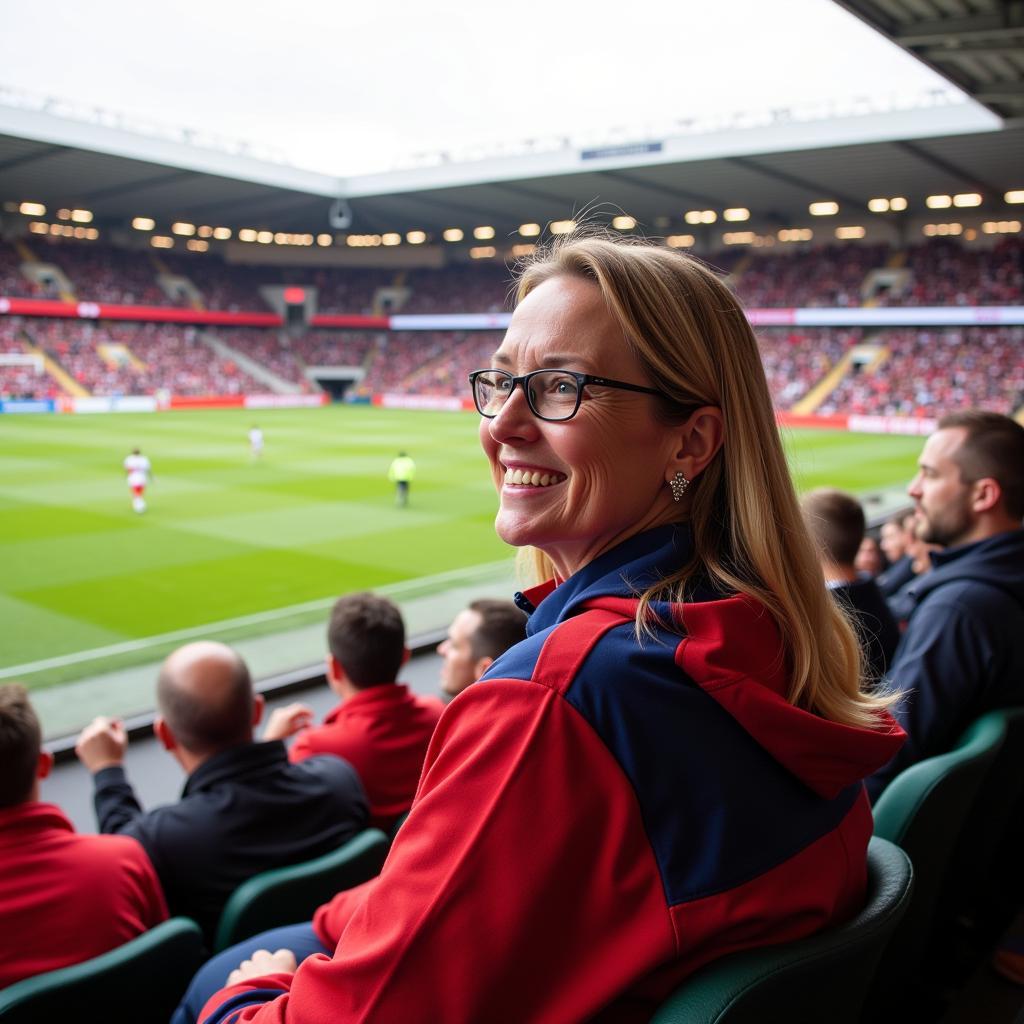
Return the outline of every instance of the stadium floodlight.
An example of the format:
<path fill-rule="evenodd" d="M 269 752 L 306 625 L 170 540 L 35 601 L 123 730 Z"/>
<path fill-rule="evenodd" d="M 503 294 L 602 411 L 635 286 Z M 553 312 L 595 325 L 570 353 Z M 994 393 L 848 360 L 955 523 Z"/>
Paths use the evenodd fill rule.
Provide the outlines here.
<path fill-rule="evenodd" d="M 888 198 L 878 197 L 869 200 L 867 206 L 870 212 L 877 213 L 886 212 L 890 210 L 890 201 Z"/>
<path fill-rule="evenodd" d="M 134 229 L 141 231 L 152 231 L 155 227 L 155 220 L 148 217 L 134 217 L 131 223 Z"/>
<path fill-rule="evenodd" d="M 491 258 L 496 255 L 496 248 L 493 246 L 478 246 L 470 248 L 470 257 L 473 259 L 482 259 Z"/>
<path fill-rule="evenodd" d="M 61 220 L 70 220 L 72 211 L 66 208 L 61 208 L 63 209 L 58 210 L 56 214 L 57 218 Z"/>
<path fill-rule="evenodd" d="M 322 233 L 317 236 L 317 244 L 322 247 L 328 247 L 332 246 L 334 240 L 332 235 L 327 233 Z"/>
<path fill-rule="evenodd" d="M 695 236 L 687 234 L 681 235 L 671 235 L 666 238 L 666 245 L 672 248 L 689 248 L 694 246 L 695 242 Z"/>
<path fill-rule="evenodd" d="M 46 205 L 34 202 L 22 202 L 19 206 L 19 211 L 22 215 L 40 217 L 46 215 Z"/>
<path fill-rule="evenodd" d="M 187 249 L 194 252 L 206 252 L 209 248 L 209 244 L 207 241 L 200 239 L 190 239 L 186 244 Z"/>
<path fill-rule="evenodd" d="M 71 212 L 71 220 L 76 223 L 81 224 L 87 224 L 91 223 L 94 217 L 93 212 L 85 209 L 73 209 Z"/>
<path fill-rule="evenodd" d="M 741 232 L 727 232 L 723 234 L 722 239 L 723 243 L 727 245 L 753 244 L 757 236 L 754 231 L 743 231 Z"/>
<path fill-rule="evenodd" d="M 1004 195 L 1004 199 L 1007 204 L 1017 204 L 1024 203 L 1024 189 L 1006 191 Z"/>
<path fill-rule="evenodd" d="M 633 230 L 636 226 L 636 219 L 631 216 L 625 215 L 620 215 L 613 218 L 612 225 L 616 230 L 626 231 Z"/>
<path fill-rule="evenodd" d="M 862 226 L 843 226 L 835 228 L 835 235 L 837 239 L 849 240 L 850 239 L 859 239 L 865 237 L 866 229 Z"/>
<path fill-rule="evenodd" d="M 717 219 L 717 213 L 713 210 L 689 210 L 684 215 L 685 222 L 689 224 L 709 224 L 714 223 Z"/>
<path fill-rule="evenodd" d="M 196 229 L 195 225 L 187 222 L 174 222 L 171 227 L 172 234 L 188 237 L 192 236 L 196 233 Z"/>
<path fill-rule="evenodd" d="M 812 216 L 831 216 L 836 215 L 839 211 L 839 204 L 834 201 L 817 201 L 809 204 L 808 211 Z"/>
<path fill-rule="evenodd" d="M 385 246 L 396 246 L 401 244 L 401 235 L 396 232 L 390 232 L 382 235 L 382 244 Z"/>
<path fill-rule="evenodd" d="M 243 242 L 255 242 L 257 238 L 257 233 L 255 229 L 249 228 L 244 228 L 239 231 L 238 236 L 239 240 Z"/>
<path fill-rule="evenodd" d="M 443 235 L 445 241 L 450 242 L 458 242 L 463 240 L 464 234 L 461 228 L 449 228 L 444 230 Z"/>
<path fill-rule="evenodd" d="M 29 223 L 28 227 L 30 232 L 40 234 L 47 234 L 49 231 L 49 224 L 45 222 L 35 221 Z"/>
<path fill-rule="evenodd" d="M 726 221 L 735 222 L 740 222 L 749 220 L 750 216 L 750 211 L 746 208 L 738 207 L 740 208 L 729 208 L 724 210 L 723 216 Z"/>
<path fill-rule="evenodd" d="M 524 237 L 535 237 L 540 235 L 541 231 L 541 226 L 537 223 L 524 223 L 519 226 L 518 233 Z"/>
<path fill-rule="evenodd" d="M 1019 233 L 1021 230 L 1021 221 L 1015 220 L 1010 221 L 1002 221 L 996 222 L 992 221 L 983 223 L 982 227 L 982 231 L 987 234 Z"/>
<path fill-rule="evenodd" d="M 952 197 L 949 195 L 941 195 L 937 194 L 926 197 L 926 206 L 931 209 L 946 209 L 952 206 Z"/>
<path fill-rule="evenodd" d="M 232 231 L 229 227 L 223 226 L 216 226 L 213 231 L 213 237 L 218 240 L 229 240 L 232 236 Z"/>
<path fill-rule="evenodd" d="M 416 245 L 426 243 L 427 236 L 425 232 L 421 230 L 414 230 L 406 233 L 406 239 L 409 244 Z"/>
<path fill-rule="evenodd" d="M 156 248 L 167 249 L 173 248 L 175 243 L 173 238 L 168 236 L 152 236 L 150 240 L 152 246 Z"/>
<path fill-rule="evenodd" d="M 813 237 L 813 230 L 809 228 L 793 228 L 789 229 L 782 229 L 777 232 L 778 241 L 787 243 L 794 242 L 810 241 Z"/>
<path fill-rule="evenodd" d="M 963 231 L 963 224 L 955 222 L 953 223 L 925 224 L 922 230 L 923 234 L 929 237 L 938 236 L 960 235 Z"/>
<path fill-rule="evenodd" d="M 274 237 L 274 233 L 268 230 L 263 230 L 256 233 L 256 242 L 260 244 L 272 244 Z"/>
<path fill-rule="evenodd" d="M 953 206 L 960 208 L 966 208 L 977 207 L 982 204 L 983 198 L 981 194 L 975 193 L 962 193 L 953 196 Z"/>
<path fill-rule="evenodd" d="M 552 235 L 557 235 L 568 234 L 575 230 L 577 225 L 575 220 L 562 220 L 550 222 L 549 229 Z"/>
<path fill-rule="evenodd" d="M 495 230 L 493 226 L 484 225 L 476 227 L 473 232 L 474 238 L 481 240 L 487 240 L 495 238 Z"/>
<path fill-rule="evenodd" d="M 529 243 L 524 243 L 522 244 L 513 245 L 511 252 L 514 258 L 522 258 L 532 255 L 536 249 L 536 245 Z"/>
<path fill-rule="evenodd" d="M 198 227 L 197 232 L 199 239 L 208 239 L 213 236 L 213 227 L 209 225 L 203 225 Z"/>
<path fill-rule="evenodd" d="M 900 212 L 907 210 L 908 205 L 908 200 L 904 197 L 897 196 L 889 199 L 890 210 Z"/>

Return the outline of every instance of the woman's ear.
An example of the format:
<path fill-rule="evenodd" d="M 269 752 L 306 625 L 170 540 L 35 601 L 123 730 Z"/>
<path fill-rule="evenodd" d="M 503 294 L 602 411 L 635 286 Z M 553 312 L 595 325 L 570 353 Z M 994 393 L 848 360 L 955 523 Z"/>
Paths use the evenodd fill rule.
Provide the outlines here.
<path fill-rule="evenodd" d="M 675 432 L 678 443 L 666 470 L 666 480 L 670 482 L 679 472 L 689 481 L 694 481 L 712 460 L 722 446 L 724 439 L 724 422 L 721 409 L 714 406 L 703 406 L 692 414 Z"/>

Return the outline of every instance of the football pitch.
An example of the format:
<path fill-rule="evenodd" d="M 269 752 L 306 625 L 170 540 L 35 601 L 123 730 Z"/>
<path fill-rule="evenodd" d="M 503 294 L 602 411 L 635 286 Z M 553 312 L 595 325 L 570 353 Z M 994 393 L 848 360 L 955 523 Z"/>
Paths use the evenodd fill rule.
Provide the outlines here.
<path fill-rule="evenodd" d="M 394 411 L 362 406 L 331 406 L 317 409 L 186 411 L 153 415 L 0 416 L 0 682 L 14 678 L 39 688 L 158 658 L 187 639 L 210 635 L 231 641 L 322 621 L 337 594 L 378 587 L 397 596 L 419 596 L 507 573 L 512 553 L 492 532 L 496 499 L 476 437 L 477 417 L 472 414 Z M 829 484 L 860 493 L 902 484 L 911 476 L 922 439 L 809 431 L 787 432 L 787 446 L 799 488 Z M 120 463 L 135 445 L 151 458 L 153 474 L 145 515 L 135 515 Z M 387 466 L 401 448 L 411 453 L 418 467 L 408 508 L 396 508 Z M 255 421 L 263 428 L 267 444 L 261 459 L 250 456 L 246 432 Z"/>

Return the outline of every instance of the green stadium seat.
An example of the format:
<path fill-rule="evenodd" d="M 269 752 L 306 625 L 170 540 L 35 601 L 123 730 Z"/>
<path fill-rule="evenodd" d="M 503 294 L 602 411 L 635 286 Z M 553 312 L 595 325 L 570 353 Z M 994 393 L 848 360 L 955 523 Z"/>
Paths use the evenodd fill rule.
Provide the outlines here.
<path fill-rule="evenodd" d="M 744 951 L 713 962 L 685 981 L 654 1014 L 650 1024 L 821 1024 L 856 1024 L 873 975 L 887 943 L 910 903 L 914 873 L 905 852 L 883 839 L 873 838 L 869 844 L 867 901 L 863 910 L 846 924 L 798 941 Z"/>
<path fill-rule="evenodd" d="M 922 967 L 956 845 L 984 780 L 1005 741 L 1006 725 L 1000 716 L 986 716 L 971 724 L 952 751 L 914 764 L 893 779 L 874 805 L 875 834 L 904 848 L 915 868 L 915 892 L 910 908 L 892 940 L 887 957 L 880 968 L 869 1004 L 882 1017 L 898 1016 L 901 999 L 916 1007 L 918 998 L 925 998 L 926 988 L 921 985 Z"/>
<path fill-rule="evenodd" d="M 388 837 L 379 829 L 366 829 L 336 850 L 309 861 L 263 872 L 242 884 L 230 897 L 219 919 L 214 950 L 218 951 L 268 929 L 311 919 L 315 910 L 338 892 L 368 881 L 379 873 L 389 848 Z"/>
<path fill-rule="evenodd" d="M 179 917 L 170 919 L 126 944 L 85 962 L 24 979 L 0 991 L 0 1020 L 5 1024 L 39 1024 L 64 1020 L 85 1021 L 102 1021 L 106 1024 L 137 1024 L 141 1021 L 165 1021 L 169 1018 L 204 958 L 202 934 L 198 926 L 188 918 Z"/>

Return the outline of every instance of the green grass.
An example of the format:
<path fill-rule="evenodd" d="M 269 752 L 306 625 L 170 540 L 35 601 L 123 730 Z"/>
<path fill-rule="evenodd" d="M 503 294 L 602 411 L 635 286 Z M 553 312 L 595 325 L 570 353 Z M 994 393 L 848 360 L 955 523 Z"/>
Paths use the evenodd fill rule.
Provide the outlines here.
<path fill-rule="evenodd" d="M 260 462 L 250 461 L 246 434 L 255 414 L 236 410 L 137 415 L 0 417 L 0 670 L 67 655 L 68 664 L 17 673 L 31 686 L 46 686 L 157 657 L 180 640 L 80 662 L 69 657 L 83 651 L 331 598 L 347 590 L 396 584 L 501 560 L 511 553 L 492 533 L 495 498 L 470 415 L 335 406 L 320 409 L 262 411 L 257 418 L 266 433 L 266 450 Z M 805 431 L 787 433 L 787 446 L 800 488 L 831 484 L 857 492 L 901 483 L 910 477 L 921 439 Z M 146 495 L 150 506 L 144 517 L 133 514 L 120 462 L 135 444 L 151 457 L 155 478 Z M 408 448 L 419 468 L 409 509 L 396 509 L 385 472 L 398 449 Z M 324 619 L 323 604 L 232 628 L 231 637 L 263 633 Z"/>

